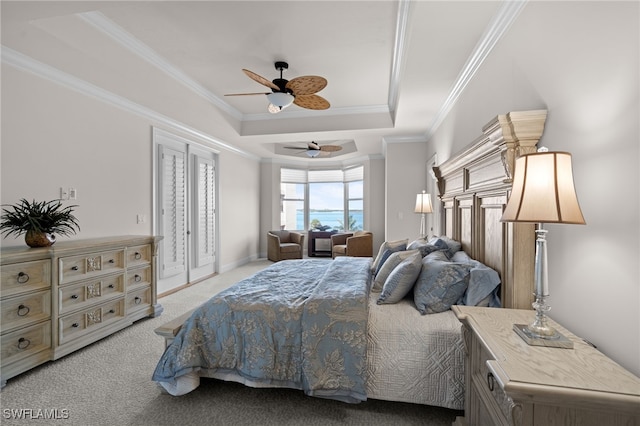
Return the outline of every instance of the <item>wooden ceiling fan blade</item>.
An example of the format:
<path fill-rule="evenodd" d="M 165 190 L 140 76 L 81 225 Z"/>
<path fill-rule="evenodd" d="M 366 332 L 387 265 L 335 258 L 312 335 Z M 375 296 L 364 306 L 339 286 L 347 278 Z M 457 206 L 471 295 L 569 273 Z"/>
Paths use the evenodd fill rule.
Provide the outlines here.
<path fill-rule="evenodd" d="M 329 152 L 336 152 L 342 150 L 342 146 L 334 145 L 324 145 L 320 147 L 321 152 L 322 151 Z"/>
<path fill-rule="evenodd" d="M 288 149 L 301 150 L 305 150 L 305 151 L 309 148 L 297 147 L 290 147 L 286 146 L 283 148 Z"/>
<path fill-rule="evenodd" d="M 265 86 L 275 90 L 280 90 L 280 88 L 275 84 L 271 81 L 251 71 L 246 69 L 242 69 L 243 72 L 249 77 L 255 81 Z"/>
<path fill-rule="evenodd" d="M 297 77 L 287 82 L 285 88 L 292 90 L 295 96 L 306 95 L 310 95 L 315 93 L 325 88 L 327 84 L 327 80 L 325 78 L 318 76 L 300 76 L 302 77 Z"/>
<path fill-rule="evenodd" d="M 223 96 L 241 96 L 260 95 L 266 95 L 273 92 L 256 92 L 252 93 L 242 93 L 226 94 Z"/>
<path fill-rule="evenodd" d="M 324 110 L 329 108 L 330 104 L 327 100 L 318 95 L 313 94 L 311 95 L 300 95 L 295 97 L 294 102 L 297 106 L 308 109 L 317 110 Z"/>

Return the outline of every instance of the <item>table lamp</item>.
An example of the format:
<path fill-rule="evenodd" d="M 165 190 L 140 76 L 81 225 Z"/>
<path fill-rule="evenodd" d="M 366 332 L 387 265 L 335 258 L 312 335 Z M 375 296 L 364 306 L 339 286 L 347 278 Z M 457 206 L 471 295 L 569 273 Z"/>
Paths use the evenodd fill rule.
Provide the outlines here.
<path fill-rule="evenodd" d="M 514 329 L 528 344 L 533 345 L 569 348 L 574 347 L 572 342 L 548 324 L 546 313 L 551 309 L 546 300 L 549 295 L 548 283 L 546 238 L 547 230 L 543 229 L 543 223 L 585 224 L 575 191 L 572 171 L 571 154 L 564 152 L 551 152 L 541 147 L 538 152 L 523 155 L 516 159 L 512 191 L 502 217 L 502 222 L 522 222 L 537 223 L 536 236 L 534 278 L 535 286 L 535 300 L 532 305 L 536 312 L 535 320 L 529 325 L 515 324 Z"/>
<path fill-rule="evenodd" d="M 420 238 L 426 238 L 426 219 L 425 214 L 433 212 L 430 193 L 428 195 L 424 189 L 421 194 L 417 194 L 415 207 L 414 212 L 421 214 Z"/>

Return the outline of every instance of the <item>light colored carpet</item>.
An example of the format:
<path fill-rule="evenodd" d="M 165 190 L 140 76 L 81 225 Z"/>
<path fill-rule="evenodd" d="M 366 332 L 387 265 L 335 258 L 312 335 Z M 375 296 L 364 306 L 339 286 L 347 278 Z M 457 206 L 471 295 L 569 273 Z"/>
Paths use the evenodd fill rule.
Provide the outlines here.
<path fill-rule="evenodd" d="M 163 349 L 163 340 L 152 332 L 155 328 L 197 306 L 210 297 L 241 279 L 269 265 L 270 261 L 260 259 L 160 299 L 164 311 L 161 317 L 141 320 L 128 328 L 56 361 L 47 363 L 10 380 L 0 394 L 0 424 L 5 425 L 63 425 L 67 426 L 132 425 L 349 425 L 450 425 L 460 412 L 436 407 L 372 400 L 355 405 L 304 396 L 302 391 L 283 389 L 253 389 L 239 384 L 208 379 L 203 379 L 200 387 L 185 396 L 175 397 L 165 394 L 150 378 Z M 52 413 L 64 418 L 55 420 L 38 418 Z M 21 412 L 31 418 L 14 418 Z"/>

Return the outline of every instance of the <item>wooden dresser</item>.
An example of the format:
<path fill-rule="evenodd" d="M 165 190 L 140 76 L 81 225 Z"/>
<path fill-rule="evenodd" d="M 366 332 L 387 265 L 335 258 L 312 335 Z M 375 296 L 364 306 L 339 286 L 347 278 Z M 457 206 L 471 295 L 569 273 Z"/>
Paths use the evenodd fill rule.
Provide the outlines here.
<path fill-rule="evenodd" d="M 140 236 L 120 236 L 93 239 L 58 242 L 53 247 L 36 249 L 25 247 L 5 248 L 0 253 L 1 274 L 0 291 L 0 351 L 2 387 L 6 384 L 6 380 L 47 361 L 57 359 L 130 325 L 143 317 L 158 316 L 163 310 L 157 303 L 156 264 L 158 243 L 162 237 Z"/>
<path fill-rule="evenodd" d="M 530 310 L 524 310 L 454 306 L 453 310 L 462 323 L 466 350 L 466 374 L 465 419 L 457 419 L 457 423 L 474 426 L 497 425 L 524 425 L 528 426 L 559 425 L 592 426 L 640 425 L 640 379 L 611 360 L 587 343 L 552 321 L 554 326 L 574 342 L 574 349 L 553 348 L 527 345 L 512 329 L 513 323 L 526 324 L 532 322 L 535 312 Z"/>

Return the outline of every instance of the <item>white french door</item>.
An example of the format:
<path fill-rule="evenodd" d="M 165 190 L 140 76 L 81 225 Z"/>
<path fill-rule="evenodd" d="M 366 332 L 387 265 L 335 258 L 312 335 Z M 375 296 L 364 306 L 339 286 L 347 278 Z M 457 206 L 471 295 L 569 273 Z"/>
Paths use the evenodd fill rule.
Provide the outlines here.
<path fill-rule="evenodd" d="M 156 186 L 155 191 L 154 233 L 164 237 L 159 246 L 158 259 L 158 293 L 163 293 L 208 276 L 216 272 L 216 185 L 215 152 L 159 129 L 154 129 L 154 170 Z"/>

